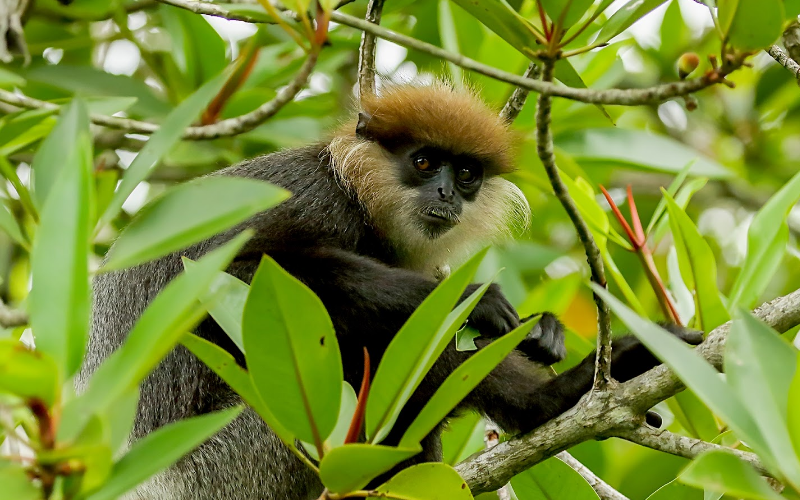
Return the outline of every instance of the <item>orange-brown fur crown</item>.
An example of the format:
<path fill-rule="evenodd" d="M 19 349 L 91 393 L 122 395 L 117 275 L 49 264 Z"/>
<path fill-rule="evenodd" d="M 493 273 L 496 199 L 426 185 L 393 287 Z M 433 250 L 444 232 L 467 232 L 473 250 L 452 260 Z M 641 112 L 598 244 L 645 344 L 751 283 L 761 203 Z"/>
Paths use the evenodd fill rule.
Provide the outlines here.
<path fill-rule="evenodd" d="M 488 173 L 494 175 L 513 171 L 513 133 L 494 110 L 490 108 L 470 90 L 455 88 L 445 82 L 437 82 L 431 85 L 391 85 L 383 87 L 378 95 L 370 94 L 361 97 L 361 110 L 370 117 L 367 125 L 368 133 L 380 142 L 410 141 L 427 144 L 447 150 L 455 154 L 473 155 L 482 162 Z"/>

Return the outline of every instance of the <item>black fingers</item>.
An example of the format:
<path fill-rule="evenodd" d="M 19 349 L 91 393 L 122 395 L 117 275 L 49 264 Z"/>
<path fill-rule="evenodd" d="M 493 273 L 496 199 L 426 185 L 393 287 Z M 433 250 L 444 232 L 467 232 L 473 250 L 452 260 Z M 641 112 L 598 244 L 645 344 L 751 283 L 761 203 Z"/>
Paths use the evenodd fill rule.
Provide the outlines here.
<path fill-rule="evenodd" d="M 518 346 L 516 349 L 526 355 L 530 360 L 548 365 L 556 363 L 565 359 L 567 351 L 565 345 L 564 327 L 556 317 L 551 313 L 545 312 L 537 324 Z M 522 319 L 522 322 L 526 321 L 535 315 Z"/>
<path fill-rule="evenodd" d="M 633 336 L 626 336 L 612 340 L 612 376 L 619 381 L 623 382 L 631 379 L 647 371 L 661 363 L 650 351 Z M 688 344 L 697 345 L 702 342 L 703 336 L 701 332 L 676 325 L 661 325 L 671 333 Z"/>
<path fill-rule="evenodd" d="M 499 286 L 492 283 L 468 318 L 468 325 L 475 327 L 485 338 L 496 338 L 507 333 L 520 325 L 520 319 L 515 309 L 502 293 Z M 465 298 L 481 285 L 470 285 L 464 294 Z"/>

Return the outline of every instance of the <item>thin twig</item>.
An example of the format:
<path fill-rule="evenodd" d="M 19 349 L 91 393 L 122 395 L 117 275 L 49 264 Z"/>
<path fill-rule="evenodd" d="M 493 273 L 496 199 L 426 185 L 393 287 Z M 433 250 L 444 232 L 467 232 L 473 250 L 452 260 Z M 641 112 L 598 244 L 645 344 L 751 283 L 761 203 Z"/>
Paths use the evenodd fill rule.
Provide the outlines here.
<path fill-rule="evenodd" d="M 485 424 L 484 441 L 486 449 L 491 448 L 499 444 L 500 432 L 499 426 L 494 422 L 487 418 Z M 496 492 L 499 500 L 511 500 L 512 497 L 508 482 L 506 484 L 500 487 Z"/>
<path fill-rule="evenodd" d="M 375 58 L 377 37 L 373 34 L 364 30 L 359 50 L 359 95 L 374 94 L 376 82 L 376 77 Z M 370 0 L 367 9 L 365 20 L 376 25 L 380 24 L 384 0 Z"/>
<path fill-rule="evenodd" d="M 770 475 L 756 454 L 718 445 L 693 438 L 673 433 L 667 430 L 658 429 L 648 426 L 641 426 L 633 429 L 620 431 L 615 436 L 649 448 L 687 458 L 692 459 L 707 451 L 722 450 L 732 453 L 752 466 L 761 474 Z"/>
<path fill-rule="evenodd" d="M 289 103 L 304 86 L 317 61 L 319 51 L 311 51 L 298 72 L 289 84 L 279 90 L 273 99 L 263 104 L 253 111 L 240 116 L 220 121 L 211 125 L 188 127 L 182 136 L 183 140 L 206 140 L 237 135 L 252 130 L 273 116 L 284 106 Z M 114 129 L 119 129 L 142 134 L 152 134 L 160 127 L 156 124 L 124 118 L 96 114 L 92 114 L 90 118 L 93 123 Z M 59 109 L 59 105 L 0 89 L 0 101 L 17 106 L 32 109 Z"/>
<path fill-rule="evenodd" d="M 537 127 L 537 152 L 544 166 L 555 194 L 568 214 L 584 247 L 591 273 L 592 281 L 603 287 L 607 286 L 604 270 L 602 256 L 586 223 L 581 216 L 558 172 L 553 149 L 553 140 L 551 126 L 551 96 L 545 92 L 539 95 L 536 119 Z M 594 389 L 603 389 L 611 380 L 610 366 L 611 360 L 611 321 L 609 308 L 596 293 L 594 297 L 598 311 L 598 328 L 596 365 Z M 554 61 L 545 61 L 542 76 L 543 81 L 553 81 Z"/>
<path fill-rule="evenodd" d="M 0 326 L 4 328 L 12 328 L 29 325 L 29 319 L 27 313 L 21 310 L 15 309 L 9 307 L 0 300 Z"/>
<path fill-rule="evenodd" d="M 800 65 L 791 58 L 781 48 L 776 45 L 772 45 L 766 49 L 766 52 L 776 61 L 792 73 L 799 82 L 800 80 Z"/>
<path fill-rule="evenodd" d="M 337 23 L 367 32 L 407 48 L 426 53 L 453 63 L 465 69 L 536 92 L 546 92 L 556 97 L 561 97 L 587 103 L 631 106 L 645 104 L 658 103 L 671 98 L 690 94 L 724 81 L 724 77 L 742 66 L 742 60 L 727 61 L 720 67 L 699 78 L 664 84 L 642 89 L 606 89 L 602 90 L 573 88 L 533 79 L 500 70 L 456 53 L 449 52 L 434 45 L 398 33 L 356 17 L 335 11 L 331 15 L 331 20 Z M 256 19 L 246 14 L 231 12 L 215 4 L 193 0 L 159 0 L 160 2 L 189 10 L 196 13 L 229 19 L 256 23 L 265 22 L 263 18 Z M 287 15 L 294 16 L 290 11 L 285 11 Z"/>
<path fill-rule="evenodd" d="M 501 111 L 500 116 L 505 122 L 509 124 L 513 123 L 521 111 L 526 101 L 530 91 L 518 86 L 511 95 Z M 539 67 L 536 63 L 532 62 L 528 67 L 523 75 L 524 78 L 528 78 L 539 79 L 541 72 Z"/>
<path fill-rule="evenodd" d="M 629 500 L 627 497 L 609 485 L 596 475 L 588 468 L 566 451 L 564 451 L 555 455 L 574 470 L 580 474 L 595 491 L 601 500 Z"/>

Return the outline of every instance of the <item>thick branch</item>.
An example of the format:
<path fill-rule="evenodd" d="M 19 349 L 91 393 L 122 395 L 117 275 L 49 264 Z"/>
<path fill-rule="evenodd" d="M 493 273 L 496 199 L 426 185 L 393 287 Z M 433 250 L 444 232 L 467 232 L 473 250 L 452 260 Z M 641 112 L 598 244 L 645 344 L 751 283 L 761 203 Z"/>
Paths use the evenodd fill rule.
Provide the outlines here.
<path fill-rule="evenodd" d="M 520 87 L 516 87 L 501 111 L 500 116 L 505 122 L 509 124 L 513 123 L 521 111 L 526 101 L 530 91 Z M 531 78 L 536 79 L 540 78 L 541 71 L 536 63 L 530 63 L 523 76 L 525 78 Z"/>
<path fill-rule="evenodd" d="M 546 92 L 539 95 L 536 120 L 537 126 L 537 152 L 544 166 L 555 194 L 568 214 L 584 247 L 592 277 L 592 281 L 603 287 L 607 285 L 604 270 L 602 256 L 586 223 L 581 216 L 577 208 L 560 176 L 555 160 L 551 126 L 551 97 Z M 611 320 L 609 308 L 596 293 L 594 297 L 598 311 L 598 327 L 595 389 L 601 389 L 611 381 L 610 367 L 611 359 Z M 554 61 L 545 61 L 542 77 L 543 81 L 552 81 L 554 65 Z"/>
<path fill-rule="evenodd" d="M 609 391 L 597 391 L 590 397 L 585 397 L 573 408 L 525 435 L 516 437 L 470 458 L 456 467 L 474 494 L 495 490 L 515 475 L 557 453 L 586 440 L 629 432 L 644 424 L 643 414 L 649 408 L 683 390 L 683 385 L 668 368 L 662 365 Z M 800 324 L 800 289 L 761 306 L 754 312 L 757 317 L 778 331 L 783 332 Z M 729 322 L 711 332 L 706 340 L 697 348 L 697 352 L 717 368 L 721 368 L 725 341 L 730 328 Z M 662 451 L 670 452 L 669 448 Z"/>
<path fill-rule="evenodd" d="M 796 79 L 800 80 L 800 65 L 791 58 L 781 48 L 776 45 L 772 45 L 765 50 L 772 58 L 792 73 L 793 73 Z"/>
<path fill-rule="evenodd" d="M 376 45 L 377 40 L 374 34 L 365 31 L 363 32 L 359 51 L 359 95 L 372 94 L 375 92 L 376 76 L 375 61 Z M 365 20 L 376 25 L 380 23 L 384 0 L 370 0 L 367 9 Z"/>
<path fill-rule="evenodd" d="M 566 451 L 555 455 L 560 459 L 581 475 L 595 491 L 601 500 L 629 500 L 628 498 L 610 486 L 579 461 Z"/>
<path fill-rule="evenodd" d="M 756 454 L 722 446 L 655 428 L 648 426 L 642 426 L 620 432 L 615 436 L 650 448 L 686 458 L 692 459 L 707 451 L 718 450 L 724 450 L 747 462 L 761 474 L 768 475 L 767 471 Z"/>
<path fill-rule="evenodd" d="M 284 106 L 289 103 L 304 86 L 316 63 L 318 55 L 317 51 L 312 51 L 291 82 L 280 90 L 275 97 L 250 113 L 218 122 L 210 125 L 190 127 L 184 132 L 183 139 L 188 140 L 205 140 L 241 134 L 255 128 L 273 116 Z M 90 118 L 93 123 L 114 129 L 119 129 L 142 134 L 152 134 L 160 127 L 156 124 L 124 118 L 96 114 L 92 114 Z M 0 101 L 17 106 L 32 109 L 59 109 L 58 105 L 0 89 Z"/>

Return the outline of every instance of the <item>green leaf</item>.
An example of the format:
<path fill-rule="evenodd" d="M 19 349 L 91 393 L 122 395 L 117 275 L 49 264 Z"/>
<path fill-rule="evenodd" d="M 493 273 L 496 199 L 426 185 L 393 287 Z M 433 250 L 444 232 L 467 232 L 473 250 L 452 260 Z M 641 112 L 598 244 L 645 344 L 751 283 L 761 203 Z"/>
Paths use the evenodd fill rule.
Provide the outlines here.
<path fill-rule="evenodd" d="M 223 72 L 208 82 L 187 98 L 169 114 L 156 132 L 152 134 L 147 142 L 127 169 L 115 194 L 99 222 L 100 226 L 107 224 L 117 216 L 126 200 L 140 182 L 144 181 L 159 161 L 180 139 L 184 131 L 195 119 L 219 91 L 227 78 L 227 72 Z"/>
<path fill-rule="evenodd" d="M 486 284 L 452 310 L 474 275 L 487 250 L 486 248 L 470 259 L 441 283 L 436 288 L 415 311 L 392 340 L 386 350 L 372 382 L 366 410 L 366 435 L 371 442 L 380 442 L 387 435 L 404 405 L 457 330 L 463 323 L 486 289 Z"/>
<path fill-rule="evenodd" d="M 328 438 L 326 439 L 324 444 L 326 449 L 333 448 L 344 445 L 345 439 L 349 430 L 357 405 L 357 396 L 352 386 L 344 380 L 342 384 L 340 407 L 336 425 Z"/>
<path fill-rule="evenodd" d="M 456 25 L 450 4 L 450 0 L 439 0 L 438 7 L 438 20 L 439 34 L 442 41 L 442 47 L 446 50 L 456 53 L 462 53 L 459 44 Z M 448 61 L 447 66 L 454 82 L 463 82 L 463 72 L 460 67 Z"/>
<path fill-rule="evenodd" d="M 662 192 L 667 201 L 669 216 L 669 221 L 678 254 L 681 271 L 684 280 L 690 288 L 695 288 L 696 312 L 696 317 L 699 321 L 698 328 L 708 332 L 730 319 L 728 312 L 721 300 L 717 284 L 716 262 L 710 248 L 691 220 L 670 196 L 662 188 Z"/>
<path fill-rule="evenodd" d="M 770 449 L 774 463 L 780 464 L 780 469 L 788 480 L 795 485 L 800 485 L 800 462 L 793 449 L 787 425 L 788 397 L 791 380 L 797 368 L 796 361 L 796 351 L 776 332 L 758 320 L 747 311 L 742 310 L 739 318 L 734 320 L 725 347 L 725 371 L 728 383 L 737 394 L 741 401 L 746 401 L 755 420 Z"/>
<path fill-rule="evenodd" d="M 580 88 L 587 88 L 587 86 L 576 69 L 568 59 L 560 59 L 556 61 L 554 71 L 554 77 L 569 87 Z M 608 113 L 602 104 L 595 104 L 594 106 L 614 125 L 614 120 Z"/>
<path fill-rule="evenodd" d="M 796 362 L 796 369 L 790 387 L 788 401 L 787 417 L 789 433 L 793 443 L 796 455 L 800 457 L 800 354 L 798 352 Z"/>
<path fill-rule="evenodd" d="M 537 29 L 508 4 L 505 0 L 454 0 L 454 2 L 468 12 L 488 28 L 503 39 L 520 52 L 529 57 L 534 57 L 537 38 L 544 36 L 537 33 Z"/>
<path fill-rule="evenodd" d="M 41 500 L 43 491 L 32 482 L 24 468 L 18 465 L 9 463 L 0 458 L 0 482 L 3 486 L 2 491 L 3 498 L 18 500 Z"/>
<path fill-rule="evenodd" d="M 596 128 L 572 131 L 556 136 L 555 141 L 557 146 L 569 152 L 573 157 L 584 165 L 596 162 L 605 162 L 624 165 L 633 168 L 657 171 L 675 174 L 681 171 L 688 162 L 694 160 L 689 174 L 717 179 L 732 177 L 732 172 L 713 160 L 703 157 L 698 152 L 671 138 L 643 131 L 617 128 Z"/>
<path fill-rule="evenodd" d="M 104 267 L 105 271 L 133 266 L 183 248 L 219 233 L 279 203 L 290 196 L 288 192 L 264 181 L 230 176 L 209 176 L 176 186 L 147 206 L 137 218 L 126 227 L 110 251 Z"/>
<path fill-rule="evenodd" d="M 32 288 L 29 299 L 30 321 L 37 348 L 53 357 L 64 375 L 69 377 L 80 368 L 88 335 L 90 307 L 90 294 L 88 260 L 90 253 L 90 222 L 93 208 L 92 169 L 92 145 L 87 112 L 82 102 L 76 100 L 64 111 L 61 121 L 63 125 L 54 140 L 44 145 L 37 156 L 50 159 L 61 166 L 60 171 L 47 171 L 41 174 L 49 179 L 43 185 L 48 185 L 49 192 L 46 202 L 40 191 L 40 200 L 43 204 L 38 231 L 32 248 L 31 261 Z"/>
<path fill-rule="evenodd" d="M 133 427 L 138 408 L 139 396 L 139 389 L 136 387 L 121 395 L 117 402 L 110 404 L 106 413 L 110 437 L 110 450 L 114 456 L 127 447 L 129 437 Z"/>
<path fill-rule="evenodd" d="M 481 415 L 474 412 L 470 412 L 465 415 L 450 419 L 447 426 L 442 434 L 443 462 L 450 465 L 454 465 L 465 459 L 470 455 L 484 448 L 484 442 L 485 422 Z"/>
<path fill-rule="evenodd" d="M 205 314 L 197 300 L 210 286 L 221 269 L 227 267 L 251 233 L 246 231 L 199 259 L 192 274 L 184 273 L 171 280 L 146 309 L 127 336 L 125 343 L 106 359 L 90 379 L 86 392 L 65 409 L 59 432 L 59 439 L 69 439 L 82 429 L 88 416 L 97 411 L 103 412 L 121 396 L 134 387 L 169 353 L 184 333 L 189 332 Z"/>
<path fill-rule="evenodd" d="M 300 439 L 314 444 L 318 449 L 334 429 L 338 417 L 343 373 L 338 343 L 332 322 L 321 300 L 307 287 L 283 269 L 270 257 L 264 256 L 251 284 L 249 297 L 245 306 L 243 320 L 243 334 L 247 363 L 254 383 L 267 406 L 280 423 Z"/>
<path fill-rule="evenodd" d="M 670 367 L 686 386 L 693 391 L 717 415 L 721 418 L 753 449 L 764 459 L 769 457 L 762 454 L 768 450 L 765 440 L 745 405 L 728 385 L 723 382 L 717 371 L 692 348 L 659 326 L 636 315 L 604 288 L 591 284 L 592 289 L 606 302 L 610 308 L 640 341 L 663 362 Z"/>
<path fill-rule="evenodd" d="M 253 409 L 279 438 L 290 448 L 295 448 L 294 435 L 283 427 L 264 403 L 254 385 L 249 373 L 237 363 L 233 356 L 222 348 L 210 342 L 195 335 L 187 333 L 181 339 L 181 343 L 210 368 L 227 384 Z"/>
<path fill-rule="evenodd" d="M 738 498 L 760 500 L 781 500 L 781 496 L 772 490 L 764 479 L 748 464 L 729 452 L 716 450 L 704 454 L 695 459 L 681 474 L 678 479 L 680 482 L 703 489 L 727 494 Z"/>
<path fill-rule="evenodd" d="M 668 0 L 628 0 L 625 4 L 612 15 L 604 24 L 594 43 L 595 44 L 600 44 L 608 42 L 613 38 L 625 30 L 648 13 L 667 1 Z"/>
<path fill-rule="evenodd" d="M 245 353 L 242 332 L 243 312 L 250 289 L 249 285 L 225 272 L 220 272 L 207 292 L 200 297 L 200 302 L 214 320 L 225 332 L 241 352 Z M 192 272 L 197 263 L 184 257 L 183 261 L 186 272 Z"/>
<path fill-rule="evenodd" d="M 514 477 L 511 481 L 512 486 L 518 495 L 526 500 L 550 500 L 554 499 L 573 500 L 598 500 L 599 498 L 597 494 L 580 474 L 556 457 L 553 457 Z"/>
<path fill-rule="evenodd" d="M 563 17 L 563 23 L 560 24 L 564 29 L 568 28 L 577 22 L 585 14 L 587 10 L 592 4 L 594 0 L 542 0 L 541 3 L 551 21 L 558 23 Z"/>
<path fill-rule="evenodd" d="M 127 454 L 115 464 L 108 480 L 101 488 L 89 496 L 86 500 L 114 500 L 147 479 L 170 466 L 183 456 L 190 452 L 235 419 L 243 408 L 238 406 L 232 408 L 179 421 L 165 426 L 151 433 L 135 443 Z"/>
<path fill-rule="evenodd" d="M 696 489 L 678 482 L 678 479 L 675 479 L 660 488 L 647 498 L 647 500 L 704 500 L 704 492 L 700 489 Z"/>
<path fill-rule="evenodd" d="M 204 18 L 186 10 L 173 8 L 163 4 L 159 10 L 164 28 L 169 35 L 171 43 L 169 47 L 174 61 L 181 73 L 185 82 L 190 84 L 191 89 L 195 89 L 225 68 L 227 61 L 225 53 L 227 44 L 210 24 Z"/>
<path fill-rule="evenodd" d="M 4 203 L 0 203 L 0 228 L 13 240 L 25 248 L 30 247 L 26 237 L 22 233 L 19 225 L 14 216 L 10 213 L 8 208 Z"/>
<path fill-rule="evenodd" d="M 0 344 L 0 392 L 7 392 L 23 398 L 38 398 L 45 402 L 48 406 L 52 406 L 55 402 L 61 387 L 58 367 L 53 359 L 45 353 L 31 350 L 22 343 L 14 339 L 1 339 Z"/>
<path fill-rule="evenodd" d="M 732 311 L 737 306 L 749 307 L 753 305 L 765 290 L 778 268 L 784 255 L 789 235 L 786 219 L 790 211 L 800 198 L 800 173 L 798 173 L 764 204 L 754 217 L 748 230 L 748 247 L 744 262 L 729 295 L 729 306 Z"/>
<path fill-rule="evenodd" d="M 457 367 L 445 380 L 426 404 L 406 431 L 400 442 L 400 446 L 413 446 L 421 442 L 452 410 L 463 399 L 514 349 L 539 321 L 540 317 L 536 317 L 532 320 L 526 322 L 507 334 L 498 339 L 494 340 L 487 346 L 475 353 L 467 360 Z"/>
<path fill-rule="evenodd" d="M 4 116 L 0 123 L 0 155 L 8 156 L 34 143 L 51 132 L 56 122 L 52 116 L 56 111 L 51 109 L 45 110 L 39 109 L 37 110 L 29 110 Z"/>
<path fill-rule="evenodd" d="M 456 351 L 474 351 L 478 349 L 474 341 L 476 338 L 480 337 L 480 333 L 477 329 L 467 326 L 464 327 L 456 332 Z"/>
<path fill-rule="evenodd" d="M 445 464 L 439 463 L 421 463 L 405 469 L 393 476 L 390 480 L 378 487 L 376 491 L 409 500 L 471 500 L 473 497 L 465 482 L 453 468 Z M 374 500 L 378 497 L 367 497 Z"/>
<path fill-rule="evenodd" d="M 714 416 L 697 396 L 691 390 L 686 390 L 677 394 L 672 398 L 667 401 L 669 407 L 673 412 L 683 428 L 692 436 L 707 441 L 713 440 L 719 433 L 719 429 L 716 423 Z"/>
<path fill-rule="evenodd" d="M 775 42 L 781 34 L 785 14 L 782 0 L 718 0 L 718 17 L 725 37 L 735 48 L 746 51 L 753 51 L 765 48 Z"/>
<path fill-rule="evenodd" d="M 401 462 L 415 455 L 421 451 L 421 447 L 411 448 L 390 447 L 380 445 L 357 443 L 359 444 L 349 444 L 333 449 L 326 454 L 319 465 L 319 476 L 324 486 L 333 493 L 345 493 L 361 489 L 377 476 L 388 471 Z"/>

